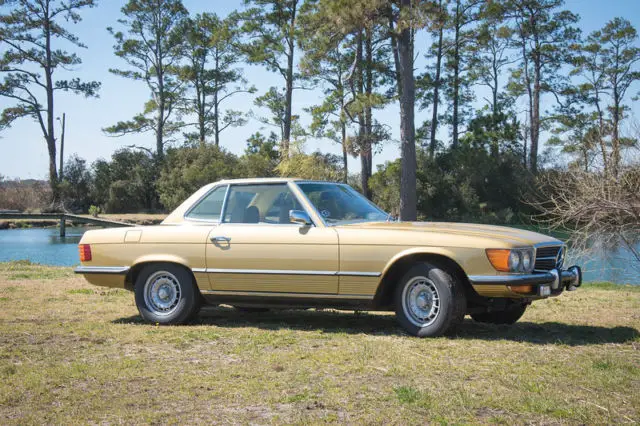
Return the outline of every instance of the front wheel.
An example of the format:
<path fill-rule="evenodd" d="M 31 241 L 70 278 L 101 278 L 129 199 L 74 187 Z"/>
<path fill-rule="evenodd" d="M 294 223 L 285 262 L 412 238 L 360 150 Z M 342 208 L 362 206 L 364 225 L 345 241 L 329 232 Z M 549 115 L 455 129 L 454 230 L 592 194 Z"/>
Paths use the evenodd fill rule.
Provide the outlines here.
<path fill-rule="evenodd" d="M 495 324 L 504 324 L 511 325 L 518 321 L 523 315 L 527 306 L 526 304 L 511 305 L 508 309 L 498 311 L 488 312 L 471 314 L 472 319 L 477 322 Z"/>
<path fill-rule="evenodd" d="M 466 299 L 464 289 L 452 273 L 438 266 L 425 262 L 413 266 L 403 277 L 396 289 L 395 296 L 396 316 L 402 327 L 410 334 L 420 337 L 434 337 L 453 332 L 459 324 L 463 321 L 466 309 Z"/>
<path fill-rule="evenodd" d="M 147 321 L 162 324 L 182 324 L 190 321 L 199 311 L 201 304 L 201 298 L 191 274 L 183 268 L 177 265 L 166 263 L 146 265 L 139 274 L 135 284 L 135 301 L 141 316 Z"/>

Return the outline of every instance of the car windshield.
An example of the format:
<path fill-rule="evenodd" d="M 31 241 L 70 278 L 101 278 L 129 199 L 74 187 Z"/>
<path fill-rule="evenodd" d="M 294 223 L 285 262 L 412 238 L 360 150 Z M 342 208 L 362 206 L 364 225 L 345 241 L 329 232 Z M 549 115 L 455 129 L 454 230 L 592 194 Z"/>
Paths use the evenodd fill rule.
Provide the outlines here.
<path fill-rule="evenodd" d="M 312 183 L 311 182 L 297 184 L 323 218 L 327 224 L 341 224 L 389 220 L 389 215 L 383 211 L 358 192 L 349 186 L 344 184 L 322 183 Z"/>

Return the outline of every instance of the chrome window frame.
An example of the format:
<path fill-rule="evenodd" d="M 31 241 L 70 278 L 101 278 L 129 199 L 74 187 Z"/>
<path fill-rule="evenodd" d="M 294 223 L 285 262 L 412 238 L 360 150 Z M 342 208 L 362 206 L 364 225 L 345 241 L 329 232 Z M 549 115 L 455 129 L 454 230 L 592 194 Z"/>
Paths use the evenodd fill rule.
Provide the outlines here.
<path fill-rule="evenodd" d="M 341 186 L 345 186 L 356 192 L 359 192 L 349 185 L 345 183 L 331 182 L 324 181 L 302 180 L 291 182 L 296 185 L 296 186 L 311 208 L 313 208 L 316 214 L 320 219 L 325 227 L 331 227 L 352 224 L 350 223 L 343 224 L 339 223 L 334 223 L 330 224 L 326 222 L 320 213 L 317 209 L 317 207 L 313 204 L 299 185 L 300 184 L 320 184 Z M 385 211 L 378 206 L 370 200 L 365 197 L 366 201 L 373 206 L 388 216 L 391 215 Z M 354 222 L 351 223 L 359 223 L 374 222 L 372 221 L 368 221 L 364 221 Z"/>
<path fill-rule="evenodd" d="M 227 190 L 223 204 L 223 208 L 221 214 L 219 224 L 222 225 L 265 226 L 293 226 L 298 227 L 311 226 L 318 227 L 313 217 L 307 209 L 296 192 L 291 189 L 290 184 L 293 182 L 287 181 L 283 181 L 281 182 L 248 182 L 244 183 L 228 184 Z M 309 216 L 311 221 L 311 225 L 306 225 L 291 223 L 282 224 L 280 223 L 235 223 L 223 221 L 226 213 L 227 203 L 231 191 L 231 187 L 254 186 L 274 186 L 276 185 L 282 185 L 286 187 L 302 208 Z M 304 194 L 300 189 L 300 193 Z M 314 206 L 310 203 L 311 206 Z"/>
<path fill-rule="evenodd" d="M 226 184 L 215 185 L 208 191 L 191 205 L 183 215 L 183 220 L 188 221 L 204 223 L 220 224 L 225 210 L 230 184 L 224 183 Z M 223 186 L 227 186 L 224 196 L 220 214 L 220 219 L 217 220 L 213 219 L 201 219 L 197 218 L 189 217 L 189 214 L 210 194 Z"/>

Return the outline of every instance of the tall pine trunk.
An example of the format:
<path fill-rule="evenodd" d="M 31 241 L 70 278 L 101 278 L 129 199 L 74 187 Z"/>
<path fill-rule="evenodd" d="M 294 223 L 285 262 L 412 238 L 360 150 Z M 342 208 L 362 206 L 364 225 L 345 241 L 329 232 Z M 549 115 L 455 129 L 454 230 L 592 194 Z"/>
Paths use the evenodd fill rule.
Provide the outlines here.
<path fill-rule="evenodd" d="M 459 44 L 460 32 L 460 15 L 459 11 L 460 3 L 458 0 L 456 3 L 454 40 L 453 69 L 453 90 L 452 123 L 452 147 L 457 148 L 459 141 L 459 132 L 458 128 L 459 124 L 459 101 L 460 71 L 460 48 Z"/>
<path fill-rule="evenodd" d="M 430 158 L 434 157 L 437 144 L 436 135 L 438 124 L 439 93 L 441 81 L 441 67 L 443 52 L 443 25 L 441 25 L 438 32 L 438 43 L 436 57 L 436 64 L 433 94 L 433 107 L 431 124 L 430 129 L 429 154 Z M 439 5 L 441 8 L 442 2 L 440 1 Z"/>
<path fill-rule="evenodd" d="M 398 56 L 400 69 L 398 71 L 402 88 L 400 95 L 400 123 L 401 157 L 400 198 L 400 219 L 404 221 L 412 221 L 417 219 L 416 174 L 416 159 L 414 113 L 415 97 L 415 84 L 413 70 L 413 54 L 411 32 L 409 27 L 403 27 L 400 32 L 398 39 Z M 411 0 L 400 0 L 400 6 L 401 12 L 411 8 Z"/>
<path fill-rule="evenodd" d="M 530 128 L 530 135 L 531 139 L 530 144 L 530 169 L 533 174 L 537 173 L 538 165 L 538 153 L 540 130 L 540 93 L 541 89 L 540 82 L 540 69 L 537 60 L 534 63 L 535 68 L 534 73 L 533 94 L 531 115 Z"/>
<path fill-rule="evenodd" d="M 286 79 L 285 98 L 285 114 L 283 128 L 283 140 L 281 146 L 281 155 L 285 157 L 289 155 L 289 149 L 291 133 L 292 119 L 292 98 L 294 79 L 294 65 L 295 43 L 294 35 L 296 15 L 297 1 L 294 1 L 292 7 L 293 7 L 290 24 L 288 42 Z"/>
<path fill-rule="evenodd" d="M 54 120 L 54 97 L 53 99 L 54 85 L 52 75 L 53 71 L 52 66 L 51 35 L 51 23 L 49 17 L 49 3 L 47 0 L 46 4 L 44 28 L 46 43 L 45 47 L 46 55 L 45 75 L 46 81 L 47 107 L 47 115 L 46 132 L 45 137 L 47 144 L 49 159 L 49 181 L 52 194 L 52 205 L 55 206 L 60 200 L 57 170 L 56 167 L 56 146 Z"/>
<path fill-rule="evenodd" d="M 365 93 L 367 101 L 365 105 L 365 138 L 363 146 L 363 150 L 361 154 L 363 159 L 362 162 L 363 174 L 366 174 L 367 188 L 363 193 L 367 198 L 371 198 L 371 192 L 369 188 L 368 182 L 372 175 L 372 153 L 373 129 L 371 99 L 373 88 L 373 71 L 372 67 L 373 62 L 372 37 L 371 31 L 368 27 L 365 31 Z"/>
<path fill-rule="evenodd" d="M 357 115 L 358 127 L 358 144 L 361 166 L 361 174 L 360 172 L 362 193 L 368 197 L 369 191 L 368 182 L 367 165 L 365 152 L 366 148 L 366 142 L 368 137 L 367 133 L 366 118 L 366 107 L 362 106 L 358 111 Z M 365 67 L 363 57 L 364 44 L 363 37 L 363 31 L 362 29 L 357 33 L 356 58 L 357 94 L 359 99 L 362 99 L 365 89 Z"/>

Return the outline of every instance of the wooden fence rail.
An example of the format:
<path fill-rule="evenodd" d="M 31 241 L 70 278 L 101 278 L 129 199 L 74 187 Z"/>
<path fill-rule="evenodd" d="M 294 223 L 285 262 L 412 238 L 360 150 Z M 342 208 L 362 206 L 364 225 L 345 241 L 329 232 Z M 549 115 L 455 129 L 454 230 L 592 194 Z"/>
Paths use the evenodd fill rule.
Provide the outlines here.
<path fill-rule="evenodd" d="M 59 220 L 60 226 L 60 236 L 63 237 L 66 235 L 66 221 L 78 223 L 84 223 L 96 225 L 104 227 L 126 227 L 137 226 L 129 223 L 127 223 L 92 217 L 81 216 L 72 214 L 62 213 L 10 213 L 0 212 L 0 220 L 5 219 L 9 219 L 13 220 L 18 219 L 55 220 Z"/>

